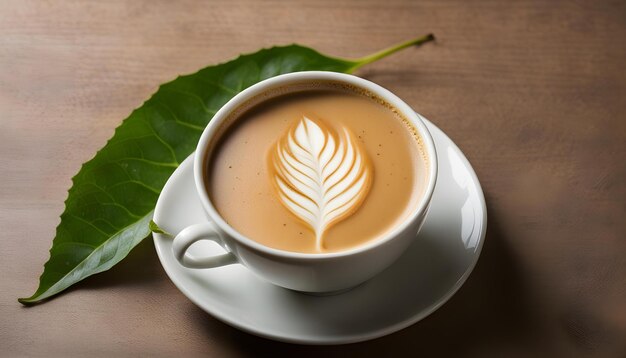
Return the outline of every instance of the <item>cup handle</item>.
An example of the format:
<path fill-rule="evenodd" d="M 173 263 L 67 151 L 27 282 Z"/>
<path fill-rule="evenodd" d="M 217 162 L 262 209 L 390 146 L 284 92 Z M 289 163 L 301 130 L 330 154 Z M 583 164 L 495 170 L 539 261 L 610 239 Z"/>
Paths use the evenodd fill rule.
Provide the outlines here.
<path fill-rule="evenodd" d="M 226 249 L 215 225 L 211 221 L 199 224 L 195 224 L 184 229 L 174 238 L 172 245 L 172 249 L 174 256 L 181 265 L 188 268 L 213 268 L 237 263 L 237 258 L 232 252 L 198 259 L 192 258 L 185 254 L 191 245 L 198 241 L 205 240 L 213 241 Z"/>

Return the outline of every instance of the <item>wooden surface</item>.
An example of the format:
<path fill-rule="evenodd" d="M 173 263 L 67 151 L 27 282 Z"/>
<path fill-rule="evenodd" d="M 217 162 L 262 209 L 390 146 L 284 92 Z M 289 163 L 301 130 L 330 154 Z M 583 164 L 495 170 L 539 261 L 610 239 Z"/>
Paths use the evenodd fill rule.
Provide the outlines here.
<path fill-rule="evenodd" d="M 180 2 L 164 1 L 15 1 L 0 3 L 0 273 L 0 356 L 220 356 L 288 353 L 299 356 L 387 355 L 404 352 L 412 356 L 624 356 L 626 332 L 626 7 L 625 1 L 395 1 L 311 1 L 307 2 L 249 1 Z M 56 299 L 32 308 L 23 308 L 15 299 L 31 294 L 36 287 L 73 174 L 105 143 L 121 120 L 153 93 L 159 84 L 181 74 L 270 45 L 298 42 L 335 56 L 357 57 L 427 32 L 435 32 L 439 43 L 403 52 L 359 71 L 360 75 L 391 89 L 453 138 L 474 165 L 485 192 L 489 214 L 488 234 L 481 259 L 467 283 L 450 301 L 430 317 L 398 333 L 366 343 L 333 347 L 308 347 L 278 343 L 245 334 L 210 317 L 183 296 L 168 279 L 158 261 L 151 240 L 145 240 L 123 263 L 106 273 L 90 278 Z"/>

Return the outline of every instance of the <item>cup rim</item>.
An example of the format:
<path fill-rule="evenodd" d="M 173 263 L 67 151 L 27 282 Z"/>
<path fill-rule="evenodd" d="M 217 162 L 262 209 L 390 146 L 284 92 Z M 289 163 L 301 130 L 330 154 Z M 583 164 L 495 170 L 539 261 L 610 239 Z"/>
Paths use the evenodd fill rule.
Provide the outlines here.
<path fill-rule="evenodd" d="M 312 261 L 332 259 L 354 255 L 370 251 L 382 246 L 396 238 L 408 227 L 417 220 L 427 209 L 433 194 L 437 178 L 438 164 L 436 151 L 432 137 L 421 117 L 407 104 L 393 93 L 381 86 L 368 80 L 349 74 L 327 71 L 302 71 L 279 75 L 263 80 L 247 88 L 236 95 L 217 111 L 203 132 L 198 143 L 194 160 L 194 178 L 197 192 L 204 208 L 210 219 L 214 221 L 218 227 L 240 244 L 252 250 L 260 252 L 266 255 L 288 259 L 292 259 Z M 300 82 L 315 81 L 332 81 L 357 87 L 380 97 L 389 103 L 403 115 L 417 131 L 422 140 L 428 160 L 428 178 L 426 188 L 418 203 L 405 220 L 381 236 L 366 243 L 343 251 L 323 253 L 306 253 L 283 250 L 263 245 L 239 232 L 223 219 L 211 201 L 207 189 L 204 184 L 204 169 L 205 159 L 210 152 L 206 149 L 223 122 L 232 112 L 236 110 L 247 101 L 275 88 Z"/>

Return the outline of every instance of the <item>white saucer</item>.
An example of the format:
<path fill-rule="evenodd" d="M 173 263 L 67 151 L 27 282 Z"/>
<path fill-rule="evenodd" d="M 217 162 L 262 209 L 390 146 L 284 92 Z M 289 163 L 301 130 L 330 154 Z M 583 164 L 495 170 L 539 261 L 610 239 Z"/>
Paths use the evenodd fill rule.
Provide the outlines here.
<path fill-rule="evenodd" d="M 420 233 L 412 245 L 399 260 L 376 277 L 345 293 L 332 296 L 320 297 L 305 295 L 269 284 L 238 264 L 212 269 L 197 270 L 184 268 L 174 258 L 171 251 L 171 238 L 154 233 L 154 242 L 160 261 L 171 280 L 190 300 L 210 314 L 228 324 L 250 333 L 275 340 L 305 344 L 340 344 L 364 341 L 396 332 L 424 318 L 446 302 L 463 284 L 477 262 L 485 237 L 487 216 L 484 197 L 478 180 L 470 164 L 456 145 L 432 123 L 426 121 L 435 143 L 439 159 L 439 175 L 430 210 Z M 160 227 L 171 233 L 177 233 L 187 226 L 207 220 L 199 200 L 196 195 L 193 177 L 193 154 L 184 161 L 167 182 L 156 205 L 154 220 Z M 216 245 L 202 241 L 194 245 L 189 252 L 193 257 L 205 250 L 216 253 L 224 251 Z"/>

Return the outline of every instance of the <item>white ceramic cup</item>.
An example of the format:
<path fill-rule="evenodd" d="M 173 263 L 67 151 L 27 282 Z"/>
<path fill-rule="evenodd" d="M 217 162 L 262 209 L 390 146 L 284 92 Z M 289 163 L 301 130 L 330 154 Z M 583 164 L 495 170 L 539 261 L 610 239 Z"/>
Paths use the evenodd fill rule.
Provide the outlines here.
<path fill-rule="evenodd" d="M 294 290 L 315 293 L 333 292 L 350 288 L 369 279 L 393 263 L 408 247 L 415 238 L 425 218 L 434 190 L 437 173 L 437 158 L 432 137 L 420 117 L 404 102 L 385 88 L 359 77 L 332 72 L 310 71 L 286 74 L 264 80 L 239 93 L 219 110 L 205 129 L 197 146 L 194 163 L 194 176 L 197 192 L 208 217 L 206 222 L 185 228 L 174 239 L 172 249 L 175 257 L 184 266 L 190 268 L 213 268 L 239 262 L 257 275 L 273 284 Z M 292 87 L 295 91 L 307 84 L 327 81 L 344 84 L 362 89 L 384 100 L 400 112 L 414 127 L 422 138 L 428 160 L 427 180 L 426 189 L 418 204 L 405 221 L 380 237 L 355 248 L 333 253 L 300 253 L 281 250 L 265 246 L 239 233 L 222 218 L 211 201 L 205 185 L 206 166 L 211 157 L 208 148 L 222 124 L 232 112 L 251 101 L 259 103 L 272 97 L 271 93 L 288 93 Z M 228 251 L 224 254 L 198 259 L 185 254 L 191 244 L 201 240 L 212 240 Z"/>

